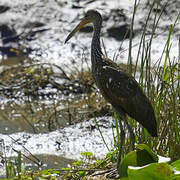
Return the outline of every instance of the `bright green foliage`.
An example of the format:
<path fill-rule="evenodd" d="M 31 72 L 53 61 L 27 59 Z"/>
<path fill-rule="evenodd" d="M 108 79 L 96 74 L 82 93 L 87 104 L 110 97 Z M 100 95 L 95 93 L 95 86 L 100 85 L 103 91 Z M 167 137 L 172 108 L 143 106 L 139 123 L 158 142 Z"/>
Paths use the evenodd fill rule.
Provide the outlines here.
<path fill-rule="evenodd" d="M 79 176 L 81 177 L 85 177 L 86 173 L 85 171 L 79 171 Z"/>
<path fill-rule="evenodd" d="M 120 177 L 125 177 L 127 176 L 127 172 L 128 166 L 137 166 L 136 159 L 136 151 L 131 151 L 133 152 L 128 153 L 122 161 L 118 170 L 118 171 L 120 175 Z"/>
<path fill-rule="evenodd" d="M 120 175 L 120 177 L 128 177 L 129 180 L 176 180 L 180 180 L 180 173 L 178 174 L 174 174 L 173 167 L 176 171 L 180 171 L 180 160 L 178 160 L 174 162 L 170 165 L 167 163 L 158 163 L 158 158 L 156 154 L 154 154 L 148 146 L 144 144 L 140 144 L 136 146 L 136 151 L 133 151 L 127 154 L 120 164 L 120 167 L 118 171 Z M 132 168 L 129 166 L 133 166 L 138 168 Z M 124 179 L 120 178 L 120 180 Z"/>
<path fill-rule="evenodd" d="M 69 168 L 60 168 L 65 171 L 70 171 L 72 169 L 68 167 Z"/>
<path fill-rule="evenodd" d="M 117 159 L 116 154 L 117 156 L 118 150 L 119 149 L 114 149 L 116 150 L 111 150 L 111 151 L 107 153 L 106 158 L 110 160 L 110 162 L 115 163 L 116 163 Z"/>
<path fill-rule="evenodd" d="M 45 170 L 47 169 L 40 171 L 26 171 L 26 172 L 21 174 L 21 176 L 17 176 L 12 178 L 12 180 L 48 180 L 46 179 L 51 180 L 59 180 L 59 178 L 58 178 L 60 173 L 58 172 L 60 171 L 55 171 L 51 169 Z"/>
<path fill-rule="evenodd" d="M 170 180 L 170 178 L 173 174 L 172 168 L 166 163 L 153 163 L 149 165 L 140 169 L 132 169 L 128 168 L 128 176 L 129 180 L 139 180 L 143 179 L 148 180 Z"/>
<path fill-rule="evenodd" d="M 79 160 L 72 163 L 73 168 L 74 167 L 79 166 L 83 163 L 81 162 L 83 161 Z"/>
<path fill-rule="evenodd" d="M 180 174 L 175 174 L 171 176 L 169 180 L 180 180 Z"/>
<path fill-rule="evenodd" d="M 180 159 L 176 161 L 172 163 L 171 162 L 171 166 L 177 171 L 180 171 Z"/>
<path fill-rule="evenodd" d="M 81 155 L 87 157 L 85 158 L 89 158 L 93 156 L 93 153 L 91 152 L 81 152 Z"/>
<path fill-rule="evenodd" d="M 117 180 L 129 180 L 129 178 L 127 177 L 122 177 Z"/>
<path fill-rule="evenodd" d="M 151 163 L 159 161 L 157 155 L 154 154 L 147 145 L 143 144 L 140 144 L 136 146 L 136 148 L 137 150 L 131 152 L 126 155 L 124 159 L 123 159 L 121 163 L 118 171 L 120 175 L 120 177 L 126 177 L 128 175 L 127 172 L 128 166 L 135 166 L 135 167 L 139 166 L 143 166 Z"/>
<path fill-rule="evenodd" d="M 17 151 L 17 154 L 18 156 L 14 158 L 10 157 L 6 164 L 5 163 L 6 171 L 6 177 L 9 178 L 16 176 L 20 179 L 21 179 L 21 175 L 24 171 L 24 166 L 22 166 L 21 153 L 20 151 Z"/>
<path fill-rule="evenodd" d="M 144 165 L 145 164 L 143 163 L 147 164 L 147 162 L 158 162 L 158 157 L 147 145 L 143 144 L 140 144 L 136 145 L 136 149 L 138 155 L 139 154 L 137 157 L 138 165 L 142 165 L 140 164 Z M 144 163 L 142 161 L 144 161 L 144 157 L 146 157 L 146 159 Z"/>

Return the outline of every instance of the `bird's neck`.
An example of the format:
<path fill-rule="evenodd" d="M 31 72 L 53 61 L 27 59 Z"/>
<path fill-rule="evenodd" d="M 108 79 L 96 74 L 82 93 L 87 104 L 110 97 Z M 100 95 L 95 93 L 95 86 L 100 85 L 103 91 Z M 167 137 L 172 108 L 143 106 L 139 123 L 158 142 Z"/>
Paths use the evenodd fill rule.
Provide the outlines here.
<path fill-rule="evenodd" d="M 91 45 L 91 59 L 93 68 L 95 66 L 96 66 L 97 63 L 101 63 L 99 62 L 102 61 L 102 55 L 103 55 L 101 50 L 100 41 L 100 34 L 102 22 L 101 18 L 100 20 L 98 20 L 93 23 L 94 27 L 94 31 Z"/>

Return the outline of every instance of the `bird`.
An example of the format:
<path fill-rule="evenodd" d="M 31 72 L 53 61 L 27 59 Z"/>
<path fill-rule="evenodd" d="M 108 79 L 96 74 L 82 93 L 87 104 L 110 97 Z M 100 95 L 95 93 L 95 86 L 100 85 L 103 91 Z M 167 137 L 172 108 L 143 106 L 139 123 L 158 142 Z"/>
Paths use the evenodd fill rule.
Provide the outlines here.
<path fill-rule="evenodd" d="M 114 109 L 117 113 L 120 131 L 120 141 L 118 157 L 117 162 L 117 169 L 120 167 L 122 149 L 125 138 L 124 126 L 126 125 L 130 134 L 132 145 L 132 149 L 135 150 L 135 136 L 133 131 L 128 122 L 127 116 L 131 117 L 137 121 L 145 128 L 146 128 L 149 133 L 152 137 L 158 137 L 157 130 L 157 124 L 155 115 L 154 110 L 151 103 L 136 80 L 131 75 L 126 72 L 113 61 L 105 56 L 103 54 L 101 49 L 100 36 L 102 24 L 102 17 L 100 13 L 96 10 L 91 9 L 86 12 L 84 17 L 81 21 L 71 32 L 66 38 L 65 43 L 67 43 L 74 35 L 74 34 L 87 24 L 92 23 L 93 27 L 93 35 L 91 45 L 91 67 L 92 75 L 94 79 L 96 84 L 105 100 L 111 104 Z"/>

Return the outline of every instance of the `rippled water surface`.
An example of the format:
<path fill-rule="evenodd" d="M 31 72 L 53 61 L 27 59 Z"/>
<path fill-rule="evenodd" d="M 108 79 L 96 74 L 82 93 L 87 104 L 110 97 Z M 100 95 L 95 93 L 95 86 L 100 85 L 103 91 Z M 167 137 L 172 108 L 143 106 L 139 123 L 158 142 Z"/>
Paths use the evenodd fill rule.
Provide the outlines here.
<path fill-rule="evenodd" d="M 8 47 L 17 55 L 21 49 L 23 54 L 21 57 L 11 58 L 6 54 L 0 54 L 1 62 L 0 72 L 15 65 L 20 67 L 24 58 L 27 64 L 33 59 L 33 63 L 49 63 L 56 64 L 62 68 L 67 73 L 77 72 L 90 67 L 90 46 L 92 33 L 79 33 L 66 44 L 63 43 L 68 34 L 79 22 L 84 12 L 88 9 L 98 9 L 102 14 L 104 20 L 102 30 L 102 37 L 109 57 L 112 58 L 118 54 L 117 62 L 127 63 L 129 39 L 127 39 L 122 42 L 108 36 L 107 29 L 124 24 L 130 24 L 133 10 L 133 2 L 125 0 L 113 0 L 105 1 L 101 0 L 93 1 L 81 1 L 77 3 L 74 1 L 64 1 L 48 0 L 44 1 L 38 0 L 1 0 L 0 6 L 9 7 L 4 11 L 0 11 L 1 25 L 7 25 L 10 29 L 15 31 L 14 35 L 19 37 L 13 42 L 4 42 L 2 37 L 0 41 L 0 47 Z M 16 105 L 12 104 L 17 101 L 9 96 L 8 98 L 1 97 L 1 115 L 0 119 L 1 123 L 0 131 L 1 137 L 1 147 L 6 149 L 6 156 L 17 156 L 17 153 L 11 148 L 21 151 L 27 156 L 33 158 L 30 153 L 37 156 L 44 164 L 43 168 L 53 167 L 58 168 L 66 166 L 74 160 L 79 158 L 81 152 L 88 151 L 92 152 L 99 158 L 103 158 L 107 152 L 95 122 L 94 118 L 88 118 L 88 116 L 83 116 L 84 113 L 91 110 L 83 109 L 73 108 L 73 113 L 58 115 L 58 119 L 50 118 L 51 113 L 54 114 L 54 109 L 61 110 L 67 108 L 67 104 L 58 104 L 55 108 L 51 109 L 53 104 L 57 103 L 59 96 L 54 102 L 47 99 L 42 100 L 45 105 L 38 108 L 37 103 L 28 106 L 18 101 Z M 177 3 L 169 3 L 164 14 L 160 19 L 155 37 L 152 42 L 151 53 L 152 64 L 156 64 L 161 57 L 166 55 L 163 51 L 165 47 L 168 36 L 168 31 L 170 24 L 174 23 L 180 8 Z M 134 30 L 135 34 L 133 39 L 132 60 L 135 62 L 143 26 L 150 8 L 144 2 L 139 3 L 135 17 Z M 106 116 L 97 119 L 110 149 L 113 147 L 112 131 L 111 127 L 114 122 L 113 118 Z M 173 60 L 178 54 L 179 23 L 177 20 L 177 25 L 172 34 L 170 44 L 171 47 L 169 57 Z M 43 127 L 47 127 L 45 119 L 52 119 L 52 126 L 54 122 L 59 123 L 61 128 L 52 128 L 50 133 L 48 129 L 44 130 Z M 81 118 L 86 121 L 73 125 L 69 126 L 69 120 L 75 118 L 75 116 L 69 116 L 74 113 L 78 114 L 78 118 Z M 122 10 L 126 17 L 121 23 L 121 17 L 112 14 L 113 10 Z M 147 43 L 151 33 L 154 17 L 152 17 L 147 27 Z M 35 122 L 35 130 L 31 127 L 29 122 Z M 60 96 L 66 99 L 71 96 Z M 159 9 L 163 7 L 163 0 Z M 86 106 L 81 100 L 80 104 Z M 12 48 L 17 49 L 17 52 L 11 49 Z M 37 122 L 37 116 L 41 118 Z M 27 159 L 23 159 L 28 165 Z M 75 100 L 71 97 L 69 101 Z M 1 78 L 1 83 L 5 82 Z M 50 116 L 45 116 L 47 112 Z M 53 70 L 58 73 L 57 69 Z"/>

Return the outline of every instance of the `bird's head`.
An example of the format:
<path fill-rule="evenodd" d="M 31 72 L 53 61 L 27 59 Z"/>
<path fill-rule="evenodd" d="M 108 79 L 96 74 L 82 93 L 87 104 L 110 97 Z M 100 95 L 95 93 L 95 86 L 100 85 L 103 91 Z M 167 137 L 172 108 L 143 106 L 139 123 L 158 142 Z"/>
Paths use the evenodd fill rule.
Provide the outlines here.
<path fill-rule="evenodd" d="M 101 20 L 101 16 L 99 12 L 95 10 L 88 10 L 85 14 L 84 18 L 82 20 L 73 30 L 68 36 L 65 41 L 65 43 L 78 31 L 87 24 L 92 23 L 93 23 L 98 19 L 100 18 Z"/>

